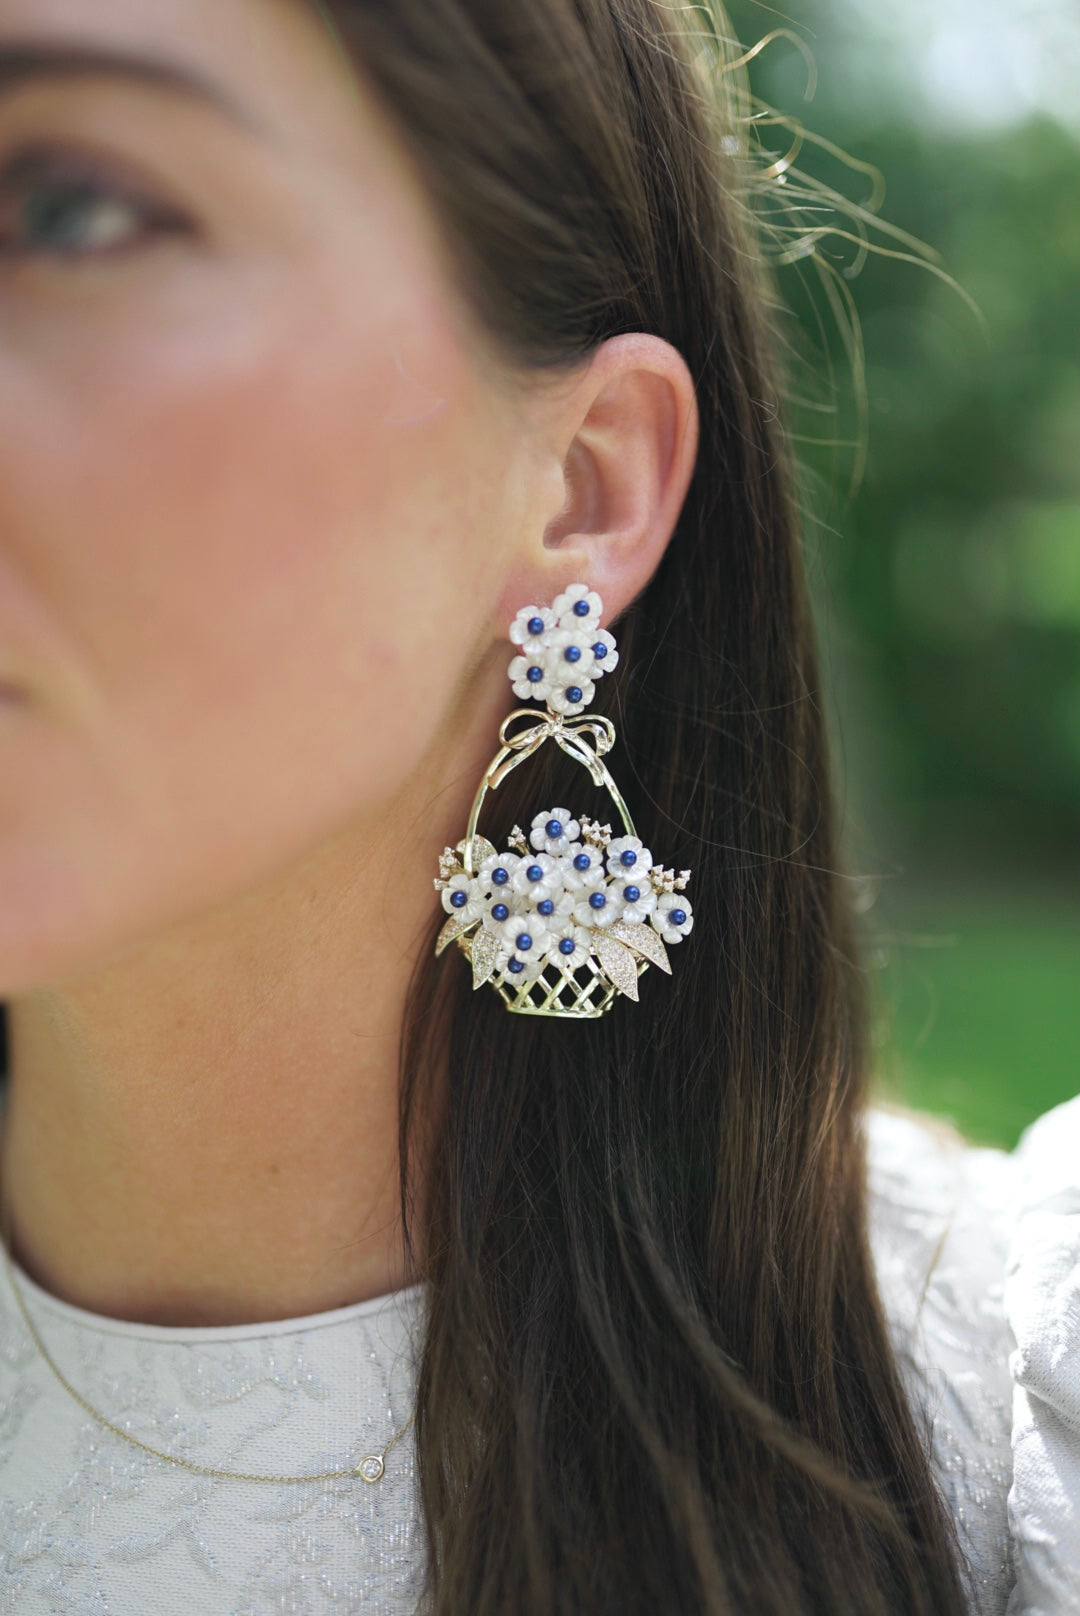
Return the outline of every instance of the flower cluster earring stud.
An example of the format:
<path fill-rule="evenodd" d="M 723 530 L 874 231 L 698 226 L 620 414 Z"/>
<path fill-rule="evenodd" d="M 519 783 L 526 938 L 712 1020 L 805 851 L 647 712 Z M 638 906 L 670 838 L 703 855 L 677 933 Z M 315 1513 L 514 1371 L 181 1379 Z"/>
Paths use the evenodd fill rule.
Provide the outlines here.
<path fill-rule="evenodd" d="M 671 974 L 666 945 L 678 944 L 694 926 L 691 904 L 683 894 L 691 872 L 663 869 L 638 837 L 621 794 L 602 759 L 615 741 L 614 725 L 604 715 L 584 715 L 600 677 L 613 671 L 619 660 L 614 636 L 599 627 L 601 598 L 581 582 L 566 588 L 549 607 L 525 606 L 515 617 L 508 636 L 518 650 L 507 670 L 516 696 L 544 702 L 544 711 L 519 706 L 499 726 L 500 749 L 481 778 L 463 840 L 443 851 L 435 884 L 447 917 L 436 942 L 436 955 L 455 941 L 471 962 L 474 989 L 490 982 L 512 1012 L 564 1017 L 597 1017 L 609 1010 L 617 994 L 638 1000 L 638 979 L 650 963 Z M 549 739 L 586 769 L 596 785 L 607 789 L 622 822 L 623 835 L 613 836 L 612 827 L 558 806 L 533 815 L 528 834 L 515 825 L 502 852 L 476 830 L 485 796 Z"/>

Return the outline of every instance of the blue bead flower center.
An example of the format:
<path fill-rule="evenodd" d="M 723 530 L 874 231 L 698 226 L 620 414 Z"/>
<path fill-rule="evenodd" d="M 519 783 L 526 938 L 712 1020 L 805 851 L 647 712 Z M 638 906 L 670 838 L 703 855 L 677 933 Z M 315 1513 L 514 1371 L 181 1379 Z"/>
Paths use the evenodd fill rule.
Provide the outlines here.
<path fill-rule="evenodd" d="M 603 908 L 607 902 L 604 893 L 595 890 L 590 896 L 588 901 L 590 906 L 596 910 Z"/>
<path fill-rule="evenodd" d="M 640 896 L 640 889 L 634 885 L 627 885 L 624 889 L 624 899 L 631 904 L 636 903 Z"/>
<path fill-rule="evenodd" d="M 682 908 L 673 908 L 669 914 L 669 919 L 672 924 L 676 926 L 682 925 L 687 918 L 686 913 Z"/>
<path fill-rule="evenodd" d="M 632 867 L 637 861 L 637 853 L 632 849 L 627 848 L 621 851 L 619 855 L 620 863 L 626 867 Z"/>
<path fill-rule="evenodd" d="M 581 659 L 581 648 L 575 644 L 571 644 L 564 649 L 564 659 L 571 663 L 575 663 Z"/>
<path fill-rule="evenodd" d="M 537 882 L 543 879 L 543 868 L 537 864 L 533 864 L 528 867 L 526 871 L 527 878 L 531 882 Z"/>
<path fill-rule="evenodd" d="M 509 879 L 509 874 L 507 870 L 501 866 L 495 868 L 492 873 L 492 880 L 495 885 L 504 885 Z"/>
<path fill-rule="evenodd" d="M 549 916 L 553 913 L 555 905 L 553 900 L 549 899 L 543 899 L 537 906 L 538 912 L 545 916 Z"/>
<path fill-rule="evenodd" d="M 545 624 L 542 618 L 535 616 L 528 620 L 527 627 L 531 636 L 538 636 L 543 632 Z"/>
<path fill-rule="evenodd" d="M 559 838 L 563 833 L 563 827 L 562 822 L 557 819 L 553 818 L 547 821 L 545 827 L 546 834 L 553 839 Z"/>
<path fill-rule="evenodd" d="M 589 605 L 587 599 L 581 598 L 575 602 L 572 609 L 574 614 L 580 617 L 589 616 Z"/>
<path fill-rule="evenodd" d="M 509 971 L 516 974 L 522 971 L 525 968 L 523 962 L 515 957 L 511 957 L 508 963 L 508 967 Z"/>
<path fill-rule="evenodd" d="M 571 686 L 567 688 L 566 694 L 568 701 L 572 704 L 578 704 L 582 699 L 583 693 L 579 686 Z"/>
<path fill-rule="evenodd" d="M 569 955 L 574 951 L 575 943 L 573 937 L 565 937 L 559 941 L 559 951 L 565 955 Z"/>
<path fill-rule="evenodd" d="M 584 871 L 590 868 L 591 862 L 591 857 L 586 853 L 582 852 L 574 857 L 573 862 L 574 868 L 580 871 Z"/>
<path fill-rule="evenodd" d="M 450 901 L 453 907 L 458 908 L 465 906 L 468 901 L 468 895 L 466 891 L 459 888 L 452 893 Z"/>
<path fill-rule="evenodd" d="M 506 904 L 499 902 L 493 906 L 492 911 L 493 918 L 500 922 L 505 921 L 509 916 L 509 909 Z"/>
<path fill-rule="evenodd" d="M 592 648 L 594 656 L 597 660 L 603 660 L 608 653 L 608 648 L 604 642 L 596 642 Z"/>
<path fill-rule="evenodd" d="M 515 946 L 523 953 L 528 951 L 532 947 L 533 941 L 531 934 L 523 932 L 517 936 Z"/>
<path fill-rule="evenodd" d="M 526 677 L 528 681 L 533 683 L 540 682 L 543 677 L 543 670 L 540 666 L 532 665 L 526 670 Z"/>

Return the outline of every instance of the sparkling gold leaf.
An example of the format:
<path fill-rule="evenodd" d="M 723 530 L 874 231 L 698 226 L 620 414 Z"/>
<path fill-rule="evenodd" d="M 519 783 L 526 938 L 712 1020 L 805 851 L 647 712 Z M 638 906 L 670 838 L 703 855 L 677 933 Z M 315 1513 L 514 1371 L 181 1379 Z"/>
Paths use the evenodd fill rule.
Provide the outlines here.
<path fill-rule="evenodd" d="M 455 915 L 451 915 L 444 924 L 436 940 L 435 951 L 436 958 L 440 955 L 448 945 L 458 937 L 471 925 L 476 924 L 475 919 L 464 919 Z"/>
<path fill-rule="evenodd" d="M 482 928 L 472 938 L 470 949 L 473 975 L 473 986 L 474 990 L 484 984 L 491 976 L 494 970 L 499 951 L 499 941 L 492 933 Z"/>
<path fill-rule="evenodd" d="M 611 931 L 614 936 L 656 965 L 667 974 L 671 974 L 670 963 L 663 940 L 651 925 L 631 922 L 621 919 L 612 924 Z"/>
<path fill-rule="evenodd" d="M 485 859 L 494 856 L 497 850 L 488 839 L 477 834 L 472 840 L 471 847 L 471 863 L 473 875 L 477 872 Z"/>
<path fill-rule="evenodd" d="M 626 945 L 609 934 L 606 929 L 592 928 L 592 942 L 595 953 L 606 975 L 619 991 L 634 1000 L 638 1001 L 638 975 L 636 957 Z"/>

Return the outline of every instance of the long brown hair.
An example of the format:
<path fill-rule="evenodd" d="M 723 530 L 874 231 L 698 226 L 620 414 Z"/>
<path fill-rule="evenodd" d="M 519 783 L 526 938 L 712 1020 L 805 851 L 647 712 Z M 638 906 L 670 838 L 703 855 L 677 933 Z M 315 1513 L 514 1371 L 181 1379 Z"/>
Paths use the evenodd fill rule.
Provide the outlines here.
<path fill-rule="evenodd" d="M 599 1022 L 572 1024 L 509 1016 L 491 992 L 473 994 L 459 954 L 421 952 L 402 1040 L 402 1183 L 423 1155 L 423 1203 L 402 1192 L 409 1250 L 423 1252 L 430 1306 L 419 1373 L 417 1436 L 433 1612 L 458 1616 L 951 1613 L 965 1609 L 951 1535 L 889 1346 L 866 1240 L 860 1119 L 865 1063 L 860 981 L 835 845 L 819 681 L 800 554 L 794 468 L 785 433 L 775 297 L 756 240 L 722 106 L 708 106 L 693 52 L 728 31 L 718 10 L 641 0 L 325 0 L 320 9 L 396 121 L 429 189 L 467 297 L 503 353 L 525 367 L 577 364 L 610 335 L 656 332 L 682 352 L 695 379 L 701 419 L 699 461 L 674 537 L 654 578 L 617 624 L 623 663 L 596 699 L 617 724 L 616 772 L 645 843 L 693 874 L 696 925 L 670 979 L 649 973 L 638 1006 L 621 1003 Z M 501 789 L 493 836 L 544 801 L 595 813 L 579 770 L 560 755 L 531 763 Z M 424 1137 L 434 1073 L 442 1086 L 438 1133 Z"/>

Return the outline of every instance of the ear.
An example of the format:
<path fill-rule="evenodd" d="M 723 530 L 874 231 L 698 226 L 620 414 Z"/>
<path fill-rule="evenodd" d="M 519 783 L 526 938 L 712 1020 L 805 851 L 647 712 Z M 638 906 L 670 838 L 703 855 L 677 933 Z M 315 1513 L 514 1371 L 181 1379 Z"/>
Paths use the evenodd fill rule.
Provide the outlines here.
<path fill-rule="evenodd" d="M 562 381 L 543 396 L 538 424 L 541 446 L 539 492 L 505 584 L 504 609 L 507 622 L 526 602 L 548 603 L 568 584 L 581 581 L 601 594 L 605 624 L 620 613 L 646 586 L 666 549 L 686 495 L 697 453 L 699 422 L 693 379 L 680 352 L 663 339 L 646 333 L 628 333 L 604 341 L 569 385 Z"/>

